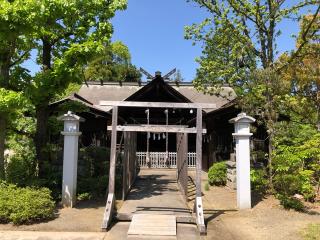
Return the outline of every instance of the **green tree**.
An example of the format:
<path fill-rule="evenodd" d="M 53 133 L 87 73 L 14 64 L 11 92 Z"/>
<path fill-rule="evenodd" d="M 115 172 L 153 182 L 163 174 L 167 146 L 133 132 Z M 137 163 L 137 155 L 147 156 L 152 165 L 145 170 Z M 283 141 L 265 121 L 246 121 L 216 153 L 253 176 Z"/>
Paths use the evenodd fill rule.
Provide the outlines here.
<path fill-rule="evenodd" d="M 111 81 L 137 82 L 141 80 L 141 74 L 136 67 L 131 64 L 131 56 L 128 47 L 121 42 L 117 41 L 105 46 L 104 51 L 96 56 L 88 65 L 85 70 L 85 79 L 89 81 L 100 81 L 102 85 L 104 83 L 102 82 Z"/>
<path fill-rule="evenodd" d="M 319 192 L 320 180 L 320 169 L 319 165 L 320 161 L 320 134 L 314 126 L 309 124 L 303 124 L 299 123 L 299 117 L 292 116 L 293 122 L 280 122 L 276 124 L 277 135 L 275 135 L 274 142 L 275 149 L 273 153 L 274 159 L 274 177 L 275 187 L 278 193 L 282 194 L 288 197 L 290 197 L 296 193 L 303 194 L 306 200 L 313 200 L 316 195 L 316 191 L 314 187 L 316 185 Z"/>
<path fill-rule="evenodd" d="M 114 15 L 116 10 L 123 10 L 126 6 L 126 0 L 112 0 L 108 1 L 102 0 L 91 1 L 65 0 L 43 0 L 38 2 L 41 10 L 37 13 L 42 22 L 35 26 L 36 30 L 31 38 L 36 41 L 38 56 L 37 60 L 42 69 L 35 74 L 30 85 L 27 90 L 29 98 L 35 107 L 36 121 L 37 119 L 35 139 L 36 154 L 39 166 L 39 175 L 43 177 L 43 166 L 46 160 L 46 155 L 44 151 L 48 139 L 47 134 L 48 119 L 49 115 L 48 105 L 55 96 L 66 88 L 70 82 L 79 82 L 83 79 L 82 72 L 83 65 L 87 64 L 88 60 L 96 54 L 103 51 L 105 45 L 109 42 L 112 32 L 112 27 L 110 20 Z"/>
<path fill-rule="evenodd" d="M 319 0 L 302 0 L 294 3 L 284 0 L 222 0 L 218 1 L 204 0 L 192 0 L 209 12 L 211 17 L 206 19 L 201 23 L 186 27 L 186 38 L 204 43 L 203 56 L 198 59 L 200 65 L 194 84 L 199 90 L 218 94 L 222 84 L 229 84 L 234 88 L 242 100 L 242 106 L 246 109 L 254 110 L 251 114 L 256 114 L 267 127 L 269 138 L 269 170 L 270 184 L 272 184 L 272 162 L 273 140 L 275 133 L 275 124 L 279 116 L 278 106 L 282 99 L 283 91 L 288 89 L 286 84 L 283 85 L 278 75 L 289 64 L 297 58 L 299 54 L 317 32 L 317 28 L 312 27 L 320 10 Z M 279 24 L 288 19 L 301 19 L 303 10 L 309 7 L 315 9 L 309 21 L 302 30 L 299 47 L 286 62 L 280 64 L 276 61 L 277 49 L 277 39 L 281 34 Z M 258 67 L 259 71 L 255 72 Z"/>
<path fill-rule="evenodd" d="M 36 1 L 32 0 L 17 0 L 13 1 L 1 0 L 0 3 L 0 179 L 4 179 L 4 153 L 6 134 L 10 119 L 10 117 L 21 104 L 23 101 L 23 96 L 20 92 L 30 80 L 27 70 L 21 67 L 21 63 L 28 58 L 31 50 L 34 45 L 34 41 L 30 37 L 34 31 L 33 26 L 42 20 L 36 17 L 36 14 L 40 9 Z"/>
<path fill-rule="evenodd" d="M 293 54 L 297 56 L 291 63 L 284 67 L 281 75 L 282 79 L 291 86 L 290 93 L 286 95 L 285 103 L 286 111 L 294 113 L 294 115 L 299 116 L 304 123 L 311 124 L 320 131 L 320 31 L 311 37 L 306 36 L 310 38 L 310 42 L 304 46 L 304 48 L 297 52 L 302 41 L 304 29 L 312 18 L 312 16 L 308 15 L 303 18 L 300 26 L 301 30 L 298 36 L 296 46 L 297 49 L 290 54 L 282 54 L 279 60 L 282 63 L 292 59 Z M 315 29 L 320 29 L 320 15 L 318 15 L 317 19 L 311 27 Z"/>
<path fill-rule="evenodd" d="M 308 34 L 304 36 L 305 29 L 313 18 L 311 15 L 307 15 L 301 20 L 300 29 L 296 45 L 296 50 L 289 54 L 282 54 L 279 59 L 279 65 L 284 66 L 280 76 L 283 83 L 288 86 L 288 90 L 282 99 L 281 110 L 290 116 L 290 122 L 280 122 L 276 124 L 276 132 L 274 140 L 274 150 L 273 154 L 274 162 L 273 166 L 275 187 L 279 193 L 289 197 L 296 193 L 303 194 L 306 200 L 312 200 L 319 193 L 320 183 L 320 173 L 319 162 L 320 144 L 319 140 L 320 120 L 319 114 L 320 104 L 320 42 L 319 30 L 316 34 L 310 35 Z M 310 27 L 312 29 L 320 29 L 320 15 L 318 15 L 315 21 Z M 300 45 L 304 38 L 310 38 L 309 42 L 301 50 Z M 317 192 L 313 187 L 317 185 Z"/>

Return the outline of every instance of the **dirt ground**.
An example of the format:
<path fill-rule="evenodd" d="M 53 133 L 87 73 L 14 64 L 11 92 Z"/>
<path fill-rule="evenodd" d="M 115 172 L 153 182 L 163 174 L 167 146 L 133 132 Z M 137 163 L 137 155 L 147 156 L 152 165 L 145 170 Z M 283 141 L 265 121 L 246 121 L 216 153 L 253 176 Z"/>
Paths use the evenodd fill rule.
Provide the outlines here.
<path fill-rule="evenodd" d="M 301 231 L 310 223 L 320 223 L 320 205 L 309 211 L 309 213 L 302 213 L 284 210 L 279 204 L 278 200 L 271 196 L 263 199 L 256 198 L 253 202 L 253 208 L 249 210 L 244 210 L 240 211 L 236 210 L 236 192 L 224 187 L 210 187 L 209 191 L 203 190 L 203 197 L 204 211 L 207 222 L 208 233 L 206 237 L 201 237 L 201 239 L 220 240 L 295 240 L 302 239 Z M 28 225 L 15 226 L 11 224 L 0 224 L 0 231 L 42 231 L 59 232 L 63 231 L 68 232 L 101 232 L 100 227 L 104 210 L 105 201 L 88 202 L 79 203 L 76 208 L 70 209 L 57 209 L 57 214 L 55 219 L 43 223 L 39 223 Z M 125 239 L 129 223 L 120 223 L 115 224 L 113 229 L 107 234 L 105 239 Z M 178 224 L 178 239 L 188 239 L 185 231 L 179 230 Z M 206 181 L 205 176 L 203 182 L 203 186 Z"/>
<path fill-rule="evenodd" d="M 16 226 L 12 224 L 0 224 L 0 230 L 5 230 L 28 231 L 52 231 L 81 232 L 94 232 L 101 231 L 100 226 L 102 222 L 103 214 L 105 205 L 104 201 L 86 201 L 82 202 L 79 202 L 75 208 L 58 208 L 54 219 L 44 222 L 33 224 Z"/>
<path fill-rule="evenodd" d="M 202 190 L 203 194 L 204 213 L 207 220 L 207 239 L 214 240 L 222 239 L 225 240 L 298 240 L 303 239 L 302 234 L 303 229 L 309 224 L 314 223 L 320 223 L 320 204 L 316 204 L 306 213 L 301 213 L 291 210 L 287 210 L 283 209 L 278 200 L 273 196 L 268 196 L 264 197 L 252 195 L 252 209 L 239 211 L 236 207 L 236 191 L 226 187 L 218 187 L 210 186 L 209 191 L 205 191 L 204 186 L 207 181 L 207 174 L 202 174 Z M 192 178 L 194 173 L 191 173 Z M 320 240 L 320 231 L 319 238 Z"/>
<path fill-rule="evenodd" d="M 229 189 L 223 188 L 211 187 L 209 192 L 205 193 L 205 211 L 206 215 L 209 219 L 208 226 L 208 234 L 207 238 L 213 240 L 217 239 L 232 240 L 294 240 L 303 239 L 301 232 L 309 223 L 320 223 L 320 207 L 310 210 L 309 213 L 301 213 L 291 210 L 285 210 L 279 205 L 279 201 L 272 196 L 269 196 L 253 204 L 255 204 L 252 209 L 238 211 L 231 207 L 235 205 L 235 201 L 223 201 L 227 195 L 234 195 Z M 320 231 L 319 233 L 319 240 L 320 238 Z"/>

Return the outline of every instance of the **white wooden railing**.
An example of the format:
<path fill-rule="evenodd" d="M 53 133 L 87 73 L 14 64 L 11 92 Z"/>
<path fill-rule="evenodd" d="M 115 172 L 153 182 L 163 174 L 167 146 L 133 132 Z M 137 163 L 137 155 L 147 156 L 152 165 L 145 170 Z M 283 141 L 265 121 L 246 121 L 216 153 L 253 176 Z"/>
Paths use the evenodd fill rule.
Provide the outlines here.
<path fill-rule="evenodd" d="M 177 166 L 177 153 L 175 152 L 168 152 L 168 160 L 166 163 L 166 152 L 149 152 L 150 160 L 150 167 L 153 168 L 176 168 Z M 137 152 L 136 155 L 138 163 L 141 168 L 147 168 L 148 166 L 147 162 L 146 161 L 146 152 Z M 196 164 L 196 153 L 194 152 L 189 152 L 188 155 L 188 167 L 191 168 L 195 168 Z"/>

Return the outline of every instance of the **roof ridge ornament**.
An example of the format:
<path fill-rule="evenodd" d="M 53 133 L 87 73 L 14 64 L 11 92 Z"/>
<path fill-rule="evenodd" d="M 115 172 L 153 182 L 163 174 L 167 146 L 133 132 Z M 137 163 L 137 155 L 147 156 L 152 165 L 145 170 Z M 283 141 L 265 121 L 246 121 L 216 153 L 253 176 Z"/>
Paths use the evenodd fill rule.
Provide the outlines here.
<path fill-rule="evenodd" d="M 147 79 L 153 79 L 154 78 L 151 74 L 141 67 L 140 67 L 139 71 L 147 77 Z"/>
<path fill-rule="evenodd" d="M 161 71 L 157 71 L 155 72 L 155 76 L 151 76 L 153 75 L 151 74 L 141 67 L 140 67 L 139 71 L 144 75 L 148 78 L 146 79 L 152 80 L 158 77 L 161 77 Z M 162 77 L 165 80 L 171 80 L 168 78 L 176 72 L 176 68 L 174 68 Z"/>

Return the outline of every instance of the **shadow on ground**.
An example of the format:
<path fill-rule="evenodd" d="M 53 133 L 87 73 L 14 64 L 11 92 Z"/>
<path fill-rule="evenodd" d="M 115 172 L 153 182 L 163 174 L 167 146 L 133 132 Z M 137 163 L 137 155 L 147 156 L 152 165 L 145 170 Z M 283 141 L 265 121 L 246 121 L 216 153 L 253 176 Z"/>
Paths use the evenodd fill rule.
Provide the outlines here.
<path fill-rule="evenodd" d="M 135 182 L 133 187 L 130 192 L 128 199 L 133 200 L 138 200 L 148 198 L 155 196 L 177 191 L 175 184 L 176 184 L 176 181 L 171 179 L 161 179 L 167 175 L 162 175 L 158 174 L 156 175 L 152 175 L 138 176 Z"/>
<path fill-rule="evenodd" d="M 267 195 L 265 194 L 260 193 L 252 191 L 251 196 L 251 202 L 252 208 L 253 208 L 265 199 L 267 198 Z"/>
<path fill-rule="evenodd" d="M 78 201 L 77 204 L 74 208 L 77 209 L 91 209 L 89 208 L 97 209 L 101 207 L 104 207 L 106 203 L 106 200 L 101 198 L 102 199 L 97 199 L 81 201 Z"/>
<path fill-rule="evenodd" d="M 152 207 L 148 207 L 138 206 L 136 210 L 136 212 L 142 212 L 146 211 L 151 212 L 168 212 L 183 213 L 191 213 L 191 211 L 189 209 L 185 208 L 162 207 L 156 207 L 158 206 Z"/>
<path fill-rule="evenodd" d="M 236 212 L 239 210 L 233 209 L 219 209 L 221 210 L 213 209 L 205 209 L 203 213 L 204 213 L 205 219 L 205 223 L 206 225 L 211 221 L 218 217 L 219 216 L 228 212 Z"/>

